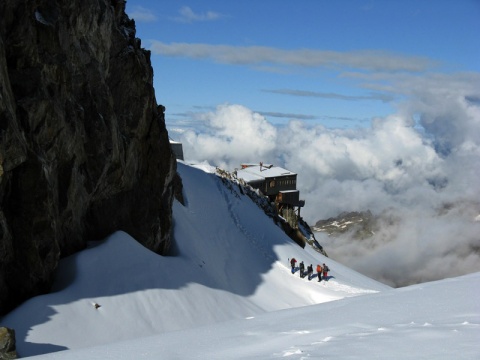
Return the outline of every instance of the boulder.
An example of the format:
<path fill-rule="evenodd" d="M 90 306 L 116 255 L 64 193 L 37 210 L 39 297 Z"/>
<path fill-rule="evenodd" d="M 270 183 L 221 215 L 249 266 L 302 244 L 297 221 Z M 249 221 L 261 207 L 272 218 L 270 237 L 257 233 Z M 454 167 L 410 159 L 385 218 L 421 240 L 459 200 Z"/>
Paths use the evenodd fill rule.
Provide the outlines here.
<path fill-rule="evenodd" d="M 15 331 L 12 329 L 4 327 L 0 327 L 0 360 L 18 359 L 16 350 L 15 335 Z"/>

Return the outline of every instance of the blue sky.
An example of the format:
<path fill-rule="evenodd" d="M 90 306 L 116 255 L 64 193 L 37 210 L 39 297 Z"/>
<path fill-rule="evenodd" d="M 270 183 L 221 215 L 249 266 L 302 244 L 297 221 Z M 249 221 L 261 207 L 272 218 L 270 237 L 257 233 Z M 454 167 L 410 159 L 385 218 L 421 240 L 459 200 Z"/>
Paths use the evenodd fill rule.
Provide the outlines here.
<path fill-rule="evenodd" d="M 166 106 L 166 125 L 172 129 L 201 127 L 199 114 L 210 111 L 223 104 L 238 104 L 262 115 L 272 124 L 281 125 L 295 119 L 332 128 L 366 127 L 372 119 L 393 113 L 404 100 L 413 95 L 401 87 L 416 86 L 423 77 L 440 74 L 480 73 L 480 0 L 393 1 L 323 1 L 319 0 L 293 1 L 266 0 L 262 1 L 140 1 L 128 0 L 126 14 L 135 19 L 138 37 L 142 39 L 142 46 L 152 51 L 152 62 L 157 102 Z"/>
<path fill-rule="evenodd" d="M 480 186 L 480 0 L 323 1 L 319 0 L 287 1 L 217 1 L 165 2 L 128 0 L 127 13 L 136 20 L 137 32 L 144 47 L 151 50 L 157 102 L 166 107 L 166 123 L 170 137 L 182 143 L 186 161 L 205 162 L 232 171 L 243 163 L 263 162 L 283 167 L 298 174 L 297 187 L 306 203 L 301 215 L 311 224 L 346 211 L 371 211 L 375 214 L 387 214 L 402 221 L 404 228 L 412 231 L 384 233 L 385 238 L 405 237 L 406 241 L 425 243 L 432 240 L 448 244 L 458 237 L 478 240 L 478 230 L 480 206 Z M 448 220 L 440 209 L 456 204 Z"/>

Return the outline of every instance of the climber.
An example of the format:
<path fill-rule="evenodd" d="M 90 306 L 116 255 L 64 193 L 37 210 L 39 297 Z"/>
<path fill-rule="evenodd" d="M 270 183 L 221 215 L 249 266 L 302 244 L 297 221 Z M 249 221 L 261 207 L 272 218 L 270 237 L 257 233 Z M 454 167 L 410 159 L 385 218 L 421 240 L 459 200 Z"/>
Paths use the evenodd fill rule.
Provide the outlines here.
<path fill-rule="evenodd" d="M 323 269 L 321 265 L 319 264 L 317 264 L 316 271 L 317 271 L 318 281 L 319 283 L 322 279 L 322 273 Z"/>
<path fill-rule="evenodd" d="M 305 276 L 304 273 L 304 269 L 305 269 L 303 261 L 301 261 L 300 264 L 300 278 L 303 278 Z"/>
<path fill-rule="evenodd" d="M 292 258 L 290 261 L 291 269 L 293 275 L 295 271 L 295 265 L 297 261 L 295 258 Z"/>
<path fill-rule="evenodd" d="M 311 277 L 313 273 L 313 266 L 311 263 L 307 268 L 308 280 L 311 280 Z"/>
<path fill-rule="evenodd" d="M 323 264 L 323 278 L 326 282 L 327 281 L 327 277 L 328 273 L 330 270 L 328 266 L 324 263 Z"/>

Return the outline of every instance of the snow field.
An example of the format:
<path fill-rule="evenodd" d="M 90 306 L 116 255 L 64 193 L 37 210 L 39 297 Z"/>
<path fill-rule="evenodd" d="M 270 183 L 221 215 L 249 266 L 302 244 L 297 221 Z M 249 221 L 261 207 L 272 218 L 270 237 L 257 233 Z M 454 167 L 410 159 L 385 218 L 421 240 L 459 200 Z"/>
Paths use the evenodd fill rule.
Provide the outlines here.
<path fill-rule="evenodd" d="M 480 352 L 480 308 L 478 293 L 480 274 L 399 289 L 393 289 L 366 277 L 316 252 L 307 246 L 304 250 L 294 243 L 247 197 L 224 185 L 207 167 L 200 169 L 179 163 L 179 171 L 183 180 L 186 206 L 174 203 L 174 256 L 161 257 L 144 248 L 127 234 L 119 231 L 104 241 L 61 261 L 54 292 L 31 299 L 0 320 L 1 325 L 15 328 L 17 335 L 17 349 L 21 357 L 38 355 L 42 359 L 187 359 L 269 358 L 288 357 L 293 359 L 312 358 L 453 359 L 475 359 Z M 291 274 L 288 260 L 291 256 L 307 264 L 327 263 L 331 270 L 329 282 L 300 279 L 298 272 Z"/>

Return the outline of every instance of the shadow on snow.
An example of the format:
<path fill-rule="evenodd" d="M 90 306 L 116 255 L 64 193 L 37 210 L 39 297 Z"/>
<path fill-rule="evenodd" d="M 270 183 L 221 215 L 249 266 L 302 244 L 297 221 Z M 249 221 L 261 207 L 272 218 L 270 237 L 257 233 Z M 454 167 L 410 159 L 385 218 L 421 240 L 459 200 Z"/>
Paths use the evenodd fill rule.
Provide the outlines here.
<path fill-rule="evenodd" d="M 160 256 L 145 248 L 124 232 L 118 232 L 101 242 L 93 244 L 85 250 L 61 260 L 52 293 L 31 299 L 1 319 L 4 326 L 8 326 L 10 317 L 17 310 L 28 315 L 15 325 L 18 344 L 28 356 L 41 354 L 67 349 L 61 345 L 30 343 L 26 340 L 29 330 L 35 326 L 46 322 L 56 314 L 55 306 L 68 304 L 84 299 L 92 301 L 101 297 L 108 297 L 152 289 L 177 290 L 194 283 L 242 296 L 251 296 L 262 282 L 262 275 L 268 272 L 279 258 L 273 247 L 290 243 L 296 249 L 301 250 L 257 205 L 234 186 L 227 188 L 218 176 L 178 163 L 184 186 L 185 207 L 175 201 L 173 210 L 174 222 L 172 256 Z"/>

